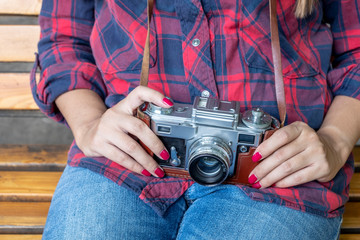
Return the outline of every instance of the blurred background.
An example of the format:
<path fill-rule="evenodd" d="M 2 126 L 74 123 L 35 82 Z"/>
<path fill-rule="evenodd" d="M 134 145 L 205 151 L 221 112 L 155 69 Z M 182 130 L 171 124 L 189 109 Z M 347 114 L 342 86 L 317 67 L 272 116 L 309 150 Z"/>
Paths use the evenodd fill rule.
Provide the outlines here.
<path fill-rule="evenodd" d="M 30 89 L 29 74 L 33 65 L 35 57 L 34 53 L 37 52 L 37 44 L 40 34 L 40 30 L 38 24 L 38 16 L 41 6 L 41 0 L 0 0 L 0 144 L 70 144 L 73 138 L 71 132 L 67 127 L 47 118 L 41 113 L 33 100 Z M 36 78 L 39 79 L 39 72 Z"/>

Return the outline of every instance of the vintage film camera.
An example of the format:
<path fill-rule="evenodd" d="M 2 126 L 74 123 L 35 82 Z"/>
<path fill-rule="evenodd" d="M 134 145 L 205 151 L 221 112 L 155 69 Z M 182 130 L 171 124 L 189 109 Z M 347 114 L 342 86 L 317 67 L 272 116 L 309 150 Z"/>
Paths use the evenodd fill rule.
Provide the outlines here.
<path fill-rule="evenodd" d="M 280 127 L 279 121 L 266 113 L 261 108 L 256 108 L 240 114 L 240 107 L 239 102 L 231 101 L 223 101 L 206 97 L 196 97 L 193 105 L 174 103 L 174 106 L 170 108 L 162 108 L 150 103 L 143 104 L 140 109 L 144 112 L 142 119 L 149 124 L 151 129 L 161 140 L 170 153 L 171 157 L 167 162 L 154 156 L 157 162 L 164 168 L 166 175 L 187 178 L 191 178 L 200 184 L 208 186 L 212 186 L 224 183 L 232 184 L 247 183 L 248 176 L 251 171 L 257 164 L 252 162 L 251 158 L 257 146 L 271 135 L 274 131 Z"/>

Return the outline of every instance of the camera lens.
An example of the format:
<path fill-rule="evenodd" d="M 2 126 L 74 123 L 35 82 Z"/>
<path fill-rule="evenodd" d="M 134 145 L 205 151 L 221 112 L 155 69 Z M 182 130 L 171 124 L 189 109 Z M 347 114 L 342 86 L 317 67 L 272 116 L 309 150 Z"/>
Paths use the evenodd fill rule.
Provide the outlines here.
<path fill-rule="evenodd" d="M 196 167 L 199 172 L 200 173 L 204 175 L 214 176 L 218 174 L 221 170 L 221 162 L 211 156 L 201 156 L 199 159 Z"/>
<path fill-rule="evenodd" d="M 221 184 L 228 177 L 231 158 L 231 150 L 225 142 L 220 139 L 216 137 L 204 137 L 194 142 L 190 148 L 189 156 L 189 173 L 193 180 L 203 185 L 210 186 Z"/>
<path fill-rule="evenodd" d="M 224 181 L 227 177 L 227 171 L 228 173 L 227 166 L 222 161 L 215 156 L 207 155 L 201 155 L 193 159 L 189 168 L 189 172 L 192 178 L 197 182 L 203 185 L 211 186 L 212 185 L 217 185 Z"/>

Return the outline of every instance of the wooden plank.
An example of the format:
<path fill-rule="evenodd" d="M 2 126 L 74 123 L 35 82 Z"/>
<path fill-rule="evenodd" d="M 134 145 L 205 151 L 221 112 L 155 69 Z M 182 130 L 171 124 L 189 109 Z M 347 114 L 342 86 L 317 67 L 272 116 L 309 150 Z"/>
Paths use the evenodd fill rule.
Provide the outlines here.
<path fill-rule="evenodd" d="M 48 211 L 51 202 L 1 202 L 0 207 L 0 228 L 7 229 L 11 228 L 11 226 L 17 227 L 32 226 L 42 226 L 45 224 Z"/>
<path fill-rule="evenodd" d="M 3 144 L 11 145 L 28 144 L 62 145 L 69 146 L 73 141 L 73 136 L 71 130 L 63 124 L 60 124 L 48 118 L 38 110 L 0 110 L 0 151 Z M 42 165 L 38 165 L 39 169 L 36 170 L 45 170 Z"/>
<path fill-rule="evenodd" d="M 0 201 L 11 201 L 46 202 L 46 201 L 50 202 L 53 194 L 62 172 L 40 172 L 6 171 L 0 171 Z"/>
<path fill-rule="evenodd" d="M 38 51 L 37 50 L 37 43 L 39 39 L 40 33 L 40 27 L 35 25 L 0 25 L 0 61 L 7 62 L 14 62 L 18 61 L 23 62 L 33 62 L 35 59 L 34 52 Z"/>
<path fill-rule="evenodd" d="M 0 25 L 38 25 L 38 18 L 37 16 L 21 15 L 0 15 Z"/>
<path fill-rule="evenodd" d="M 38 15 L 40 12 L 42 0 L 0 0 L 0 14 L 10 14 L 29 15 Z"/>
<path fill-rule="evenodd" d="M 0 109 L 7 110 L 5 109 L 28 110 L 33 110 L 38 109 L 38 107 L 33 99 L 30 87 L 30 73 L 0 73 Z M 39 73 L 36 78 L 39 79 Z"/>
<path fill-rule="evenodd" d="M 355 173 L 352 178 L 350 184 L 350 199 L 353 201 L 360 201 L 360 173 Z M 360 218 L 360 216 L 358 217 Z M 358 220 L 360 221 L 360 219 Z"/>
<path fill-rule="evenodd" d="M 352 232 L 360 233 L 360 202 L 347 202 L 345 206 L 345 211 L 343 216 L 342 231 L 345 232 Z"/>
<path fill-rule="evenodd" d="M 44 229 L 44 225 L 38 225 L 20 226 L 16 226 L 10 225 L 8 226 L 4 225 L 0 225 L 0 235 L 3 234 L 42 234 Z"/>
<path fill-rule="evenodd" d="M 339 239 L 342 240 L 360 240 L 360 234 L 341 234 Z"/>
<path fill-rule="evenodd" d="M 33 68 L 34 62 L 0 62 L 0 73 L 24 73 L 29 74 Z"/>
<path fill-rule="evenodd" d="M 360 146 L 355 146 L 353 150 L 353 152 L 355 163 L 355 169 L 359 171 L 360 169 Z"/>
<path fill-rule="evenodd" d="M 59 171 L 63 170 L 66 164 L 67 158 L 68 145 L 5 145 L 0 145 L 0 170 L 6 171 L 13 170 L 43 171 L 47 170 L 54 171 Z"/>
<path fill-rule="evenodd" d="M 3 240 L 41 240 L 42 236 L 41 234 L 22 234 L 24 235 L 16 234 L 0 234 L 0 239 Z"/>
<path fill-rule="evenodd" d="M 354 174 L 351 180 L 350 185 L 350 191 L 349 193 L 351 202 L 352 201 L 360 201 L 360 173 L 354 173 Z M 360 218 L 360 216 L 358 217 Z M 360 221 L 360 219 L 358 220 Z"/>

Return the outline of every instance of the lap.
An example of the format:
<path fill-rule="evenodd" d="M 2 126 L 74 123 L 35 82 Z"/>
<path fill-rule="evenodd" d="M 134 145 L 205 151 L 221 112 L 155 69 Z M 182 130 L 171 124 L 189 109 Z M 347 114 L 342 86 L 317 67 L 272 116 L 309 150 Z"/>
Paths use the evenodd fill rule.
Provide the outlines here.
<path fill-rule="evenodd" d="M 281 206 L 277 204 L 254 201 L 247 196 L 238 188 L 230 185 L 220 186 L 211 189 L 198 185 L 193 185 L 186 194 L 186 198 L 192 202 L 184 215 L 177 237 L 178 240 L 191 239 L 284 239 L 328 239 L 338 239 L 339 232 L 342 218 L 326 218 L 302 212 Z"/>
<path fill-rule="evenodd" d="M 132 192 L 122 187 L 118 187 L 116 183 L 98 174 L 84 168 L 67 166 L 64 171 L 53 197 L 43 235 L 43 239 L 95 239 L 99 240 L 104 239 L 174 239 L 186 205 L 183 199 L 174 204 L 168 214 L 163 218 L 159 217 L 150 207 L 146 205 Z"/>
<path fill-rule="evenodd" d="M 187 191 L 185 195 L 169 208 L 164 217 L 159 217 L 150 207 L 145 204 L 132 192 L 122 187 L 118 187 L 116 183 L 100 175 L 83 168 L 66 167 L 57 187 L 50 207 L 46 225 L 43 235 L 44 239 L 178 239 L 329 239 L 337 239 L 341 222 L 341 218 L 328 219 L 304 213 L 274 204 L 260 202 L 251 200 L 238 187 L 226 185 L 210 188 L 195 184 Z"/>

